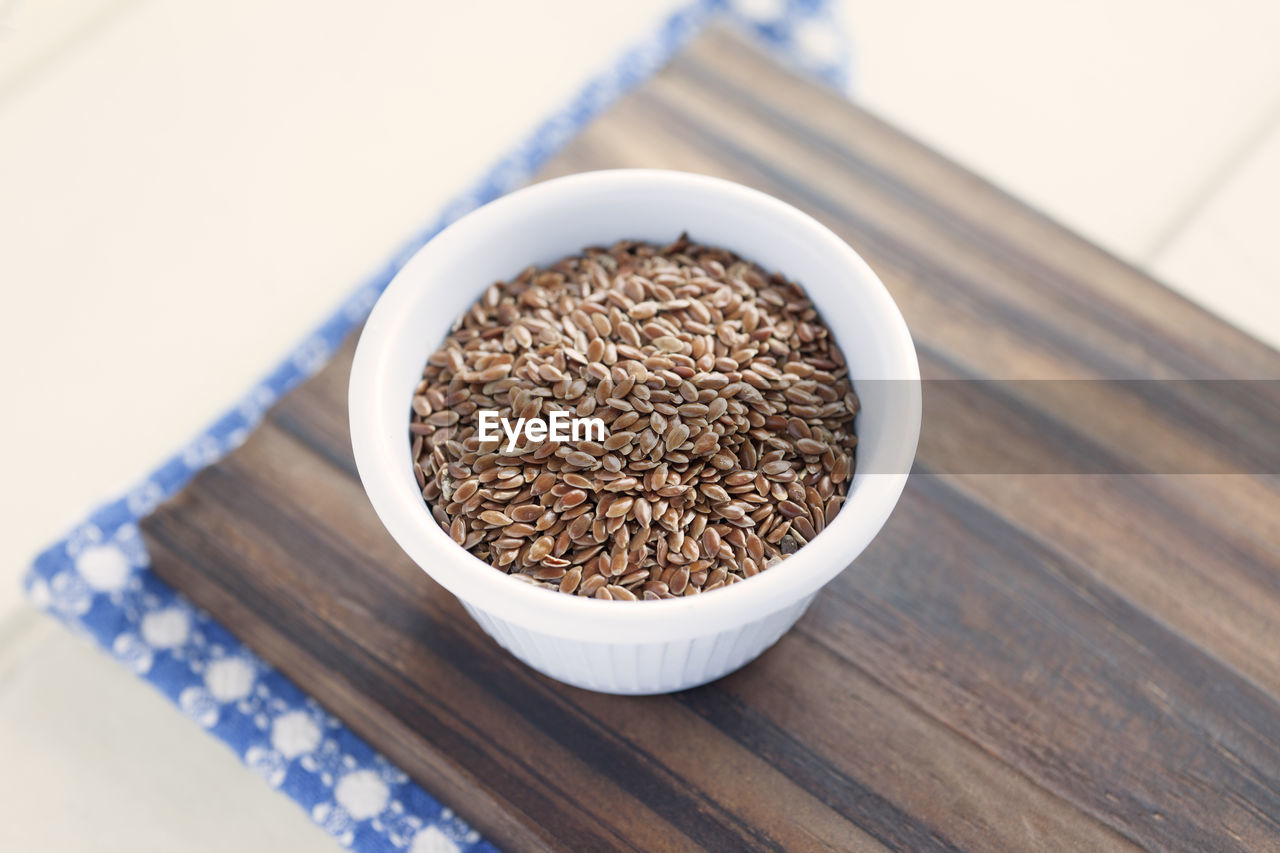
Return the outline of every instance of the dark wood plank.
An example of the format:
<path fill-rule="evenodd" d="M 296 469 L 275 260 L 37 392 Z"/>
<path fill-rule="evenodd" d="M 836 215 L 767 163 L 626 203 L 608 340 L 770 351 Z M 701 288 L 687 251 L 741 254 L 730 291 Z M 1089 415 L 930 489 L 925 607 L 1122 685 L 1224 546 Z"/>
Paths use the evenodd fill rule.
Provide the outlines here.
<path fill-rule="evenodd" d="M 1193 398 L 1158 385 L 1136 397 L 1116 390 L 1103 411 L 1081 413 L 1032 387 L 976 407 L 927 440 L 899 510 L 856 567 L 833 582 L 792 632 L 754 664 L 714 684 L 671 697 L 623 698 L 570 689 L 527 670 L 481 633 L 453 599 L 406 559 L 382 529 L 355 479 L 345 423 L 349 346 L 319 375 L 280 404 L 248 442 L 143 524 L 157 570 L 498 843 L 513 849 L 1148 849 L 1280 850 L 1280 482 L 1248 468 L 1237 451 L 1276 410 L 1269 389 L 1250 397 L 1233 384 Z M 714 173 L 756 186 L 812 211 L 864 254 L 892 289 L 919 343 L 925 375 L 940 378 L 1278 378 L 1280 356 L 833 95 L 782 71 L 732 36 L 713 31 L 586 131 L 546 173 L 625 165 L 662 166 Z M 1077 457 L 1118 452 L 1118 432 L 1152 411 L 1166 415 L 1151 431 L 1151 459 L 1194 452 L 1223 474 L 1208 476 L 938 476 L 975 447 Z M 1002 405 L 1033 412 L 1043 431 L 1011 432 Z"/>

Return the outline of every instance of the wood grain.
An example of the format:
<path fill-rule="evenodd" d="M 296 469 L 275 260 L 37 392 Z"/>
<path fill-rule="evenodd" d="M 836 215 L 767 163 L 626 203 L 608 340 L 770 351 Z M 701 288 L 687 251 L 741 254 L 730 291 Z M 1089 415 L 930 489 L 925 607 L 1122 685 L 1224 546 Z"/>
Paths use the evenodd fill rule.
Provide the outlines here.
<path fill-rule="evenodd" d="M 1106 412 L 1073 412 L 1033 394 L 1014 402 L 1037 413 L 1046 429 L 1015 439 L 1044 454 L 1106 453 L 1138 407 L 1170 414 L 1152 437 L 1153 451 L 1206 453 L 1223 473 L 1211 476 L 942 476 L 935 473 L 1002 429 L 999 406 L 974 408 L 951 434 L 925 444 L 897 514 L 855 567 L 833 582 L 792 632 L 754 664 L 715 684 L 669 697 L 623 698 L 578 691 L 536 675 L 496 647 L 446 594 L 403 556 L 378 523 L 356 479 L 345 426 L 349 345 L 321 374 L 284 400 L 248 442 L 143 523 L 156 569 L 502 847 L 514 849 L 1274 850 L 1280 842 L 1280 483 L 1233 460 L 1247 424 L 1266 423 L 1278 402 L 1223 383 L 1221 393 L 1185 400 L 1158 384 L 1140 400 L 1118 397 Z M 913 328 L 926 376 L 938 378 L 1278 378 L 1280 356 L 839 98 L 781 70 L 732 36 L 712 31 L 582 134 L 546 172 L 550 175 L 610 166 L 657 166 L 708 172 L 758 187 L 809 210 L 853 244 L 882 276 Z"/>

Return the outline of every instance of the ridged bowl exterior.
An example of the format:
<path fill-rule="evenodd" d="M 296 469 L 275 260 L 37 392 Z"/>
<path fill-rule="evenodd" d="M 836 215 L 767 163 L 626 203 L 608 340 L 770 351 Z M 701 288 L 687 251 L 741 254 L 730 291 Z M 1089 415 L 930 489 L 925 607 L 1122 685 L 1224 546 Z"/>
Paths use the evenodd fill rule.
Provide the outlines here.
<path fill-rule="evenodd" d="M 647 643 L 596 643 L 559 637 L 536 631 L 494 617 L 464 601 L 466 610 L 501 646 L 529 666 L 550 677 L 584 689 L 608 693 L 635 695 L 667 693 L 686 689 L 713 681 L 750 663 L 780 639 L 804 613 L 816 593 L 764 617 L 728 630 L 684 640 Z"/>

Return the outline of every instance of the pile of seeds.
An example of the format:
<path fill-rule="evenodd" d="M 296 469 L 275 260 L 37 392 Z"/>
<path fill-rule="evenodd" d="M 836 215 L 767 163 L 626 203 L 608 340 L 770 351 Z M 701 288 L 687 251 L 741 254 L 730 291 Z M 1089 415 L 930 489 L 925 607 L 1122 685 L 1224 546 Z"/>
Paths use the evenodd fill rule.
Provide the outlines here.
<path fill-rule="evenodd" d="M 441 347 L 431 355 L 412 403 L 412 451 L 421 492 L 436 521 L 465 549 L 515 577 L 560 592 L 606 599 L 660 599 L 706 592 L 749 578 L 796 551 L 829 524 L 842 505 L 854 467 L 854 419 L 858 406 L 841 353 L 802 288 L 725 250 L 698 245 L 684 236 L 668 246 L 623 241 L 607 249 L 593 247 L 544 269 L 528 268 L 512 281 L 494 284 L 456 323 Z M 477 411 L 493 410 L 508 419 L 546 417 L 553 411 L 602 419 L 608 427 L 605 441 L 529 441 L 524 434 L 510 451 L 505 437 L 479 441 Z"/>

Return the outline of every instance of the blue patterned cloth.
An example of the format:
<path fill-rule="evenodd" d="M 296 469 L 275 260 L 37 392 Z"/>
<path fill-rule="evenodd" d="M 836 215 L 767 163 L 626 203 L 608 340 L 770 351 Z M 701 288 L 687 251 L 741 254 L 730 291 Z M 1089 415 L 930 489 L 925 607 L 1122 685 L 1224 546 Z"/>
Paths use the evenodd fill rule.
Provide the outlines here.
<path fill-rule="evenodd" d="M 337 346 L 367 314 L 379 294 L 413 252 L 454 219 L 527 181 L 550 156 L 619 95 L 651 75 L 715 13 L 728 13 L 791 61 L 834 85 L 844 85 L 848 54 L 830 39 L 834 23 L 824 0 L 783 0 L 773 3 L 701 0 L 675 13 L 654 33 L 581 89 L 569 103 L 499 161 L 477 185 L 450 203 L 434 222 L 369 280 L 236 406 L 126 495 L 106 505 L 39 556 L 24 583 L 31 600 L 89 638 L 169 697 L 183 712 L 234 750 L 251 770 L 296 801 L 314 821 L 342 845 L 366 853 L 409 850 L 413 853 L 493 850 L 491 845 L 225 629 L 153 575 L 137 523 L 203 469 L 240 445 L 275 402 L 325 365 Z M 823 51 L 805 48 L 826 38 Z"/>

